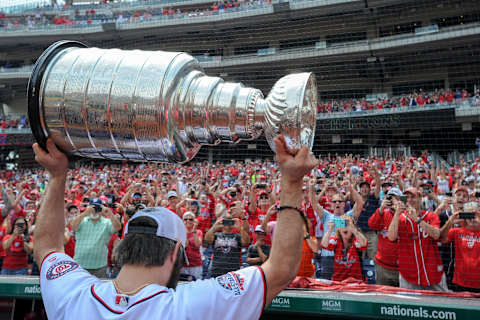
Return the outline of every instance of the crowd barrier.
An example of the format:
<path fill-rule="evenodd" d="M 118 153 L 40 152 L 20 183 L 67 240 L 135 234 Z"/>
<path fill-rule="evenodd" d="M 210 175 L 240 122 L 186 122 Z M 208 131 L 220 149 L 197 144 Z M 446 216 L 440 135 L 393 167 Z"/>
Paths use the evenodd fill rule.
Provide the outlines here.
<path fill-rule="evenodd" d="M 321 291 L 302 289 L 287 289 L 280 293 L 265 310 L 266 315 L 280 313 L 285 316 L 295 316 L 295 319 L 301 319 L 301 316 L 336 316 L 346 319 L 357 319 L 361 318 L 380 319 L 447 319 L 451 320 L 472 319 L 480 319 L 480 299 L 471 299 L 420 295 L 388 294 L 373 292 Z M 0 298 L 35 300 L 42 299 L 38 277 L 31 276 L 19 277 L 10 277 L 0 276 Z M 16 303 L 10 303 L 14 307 Z"/>

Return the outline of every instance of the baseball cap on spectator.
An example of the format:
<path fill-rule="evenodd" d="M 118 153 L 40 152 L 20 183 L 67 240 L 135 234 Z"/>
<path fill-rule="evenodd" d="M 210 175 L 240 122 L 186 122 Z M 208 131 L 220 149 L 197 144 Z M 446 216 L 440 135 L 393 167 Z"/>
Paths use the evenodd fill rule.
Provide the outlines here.
<path fill-rule="evenodd" d="M 268 197 L 268 193 L 264 190 L 261 190 L 258 194 L 258 196 L 259 198 L 265 195 Z"/>
<path fill-rule="evenodd" d="M 429 180 L 423 180 L 421 184 L 421 186 L 432 186 L 434 185 L 433 181 Z"/>
<path fill-rule="evenodd" d="M 468 188 L 465 186 L 458 186 L 455 190 L 454 194 L 455 192 L 455 194 L 460 191 L 463 191 L 467 193 L 468 195 L 469 191 Z"/>
<path fill-rule="evenodd" d="M 403 194 L 401 190 L 398 188 L 394 187 L 392 188 L 388 191 L 387 195 L 401 196 L 403 196 Z"/>
<path fill-rule="evenodd" d="M 184 219 L 188 217 L 193 217 L 191 218 L 195 219 L 195 214 L 194 214 L 190 211 L 188 211 L 184 213 L 182 217 Z"/>
<path fill-rule="evenodd" d="M 100 198 L 94 198 L 90 199 L 90 205 L 97 206 L 102 206 L 102 200 L 101 202 Z"/>
<path fill-rule="evenodd" d="M 367 185 L 370 189 L 370 183 L 366 182 L 368 181 L 363 181 L 359 184 L 359 188 L 360 188 L 364 185 Z"/>
<path fill-rule="evenodd" d="M 74 208 L 78 209 L 78 206 L 74 204 L 70 204 L 67 206 L 67 210 L 69 211 Z"/>
<path fill-rule="evenodd" d="M 360 175 L 361 169 L 360 168 L 356 166 L 352 166 L 350 170 L 351 174 L 354 176 L 359 176 L 359 173 Z"/>
<path fill-rule="evenodd" d="M 411 187 L 412 188 L 408 188 L 407 191 L 406 189 L 404 193 L 406 194 L 408 193 L 412 194 L 416 196 L 420 195 L 420 193 L 417 188 Z"/>
<path fill-rule="evenodd" d="M 172 190 L 168 192 L 167 195 L 167 199 L 170 199 L 172 197 L 178 197 L 177 193 L 175 193 L 177 192 Z"/>
<path fill-rule="evenodd" d="M 186 254 L 186 230 L 183 222 L 174 212 L 162 207 L 153 207 L 151 208 L 147 208 L 137 212 L 129 220 L 125 228 L 125 236 L 129 233 L 150 234 L 169 239 L 173 241 L 180 241 L 183 247 L 184 256 L 186 264 L 188 264 L 188 260 Z M 136 226 L 129 228 L 130 223 L 140 217 L 147 217 L 152 219 L 156 222 L 157 226 L 156 228 L 148 227 L 138 227 Z"/>
<path fill-rule="evenodd" d="M 261 225 L 257 225 L 255 228 L 254 232 L 262 233 L 265 234 L 265 232 L 262 227 Z"/>
<path fill-rule="evenodd" d="M 132 197 L 138 199 L 142 198 L 142 194 L 137 192 L 135 193 L 133 193 Z"/>
<path fill-rule="evenodd" d="M 327 190 L 332 189 L 336 191 L 337 189 L 335 185 L 326 185 L 328 186 L 324 189 Z"/>

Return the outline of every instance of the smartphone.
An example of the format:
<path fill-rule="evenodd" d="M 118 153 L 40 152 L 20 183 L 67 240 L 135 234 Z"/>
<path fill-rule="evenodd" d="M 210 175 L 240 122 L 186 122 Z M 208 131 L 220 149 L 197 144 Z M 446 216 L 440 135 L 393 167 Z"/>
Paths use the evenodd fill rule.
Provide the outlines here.
<path fill-rule="evenodd" d="M 222 222 L 223 225 L 226 226 L 233 226 L 234 224 L 234 220 L 232 219 L 223 219 Z"/>
<path fill-rule="evenodd" d="M 259 189 L 265 189 L 266 188 L 266 184 L 258 184 L 257 187 Z"/>
<path fill-rule="evenodd" d="M 471 212 L 460 212 L 459 214 L 459 218 L 462 219 L 466 220 L 469 219 L 474 219 L 475 217 L 475 213 Z"/>
<path fill-rule="evenodd" d="M 406 195 L 402 195 L 401 197 L 400 195 L 400 200 L 404 203 L 408 202 L 407 201 L 407 196 Z"/>
<path fill-rule="evenodd" d="M 452 197 L 452 192 L 447 192 L 444 194 L 448 197 Z"/>
<path fill-rule="evenodd" d="M 475 192 L 475 196 L 476 198 L 480 198 L 480 192 Z"/>
<path fill-rule="evenodd" d="M 346 228 L 346 220 L 345 220 L 341 218 L 334 218 L 334 223 L 336 228 Z"/>

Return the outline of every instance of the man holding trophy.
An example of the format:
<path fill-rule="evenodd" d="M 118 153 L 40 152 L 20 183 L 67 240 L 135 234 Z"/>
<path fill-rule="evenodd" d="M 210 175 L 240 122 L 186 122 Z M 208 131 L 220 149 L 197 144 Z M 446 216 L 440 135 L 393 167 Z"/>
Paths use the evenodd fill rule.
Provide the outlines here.
<path fill-rule="evenodd" d="M 315 130 L 316 86 L 313 76 L 307 73 L 286 76 L 278 81 L 266 100 L 260 91 L 204 75 L 194 59 L 183 53 L 152 52 L 90 49 L 78 43 L 61 42 L 51 46 L 38 60 L 29 83 L 29 117 L 37 143 L 33 146 L 37 160 L 51 174 L 46 194 L 39 213 L 35 232 L 34 255 L 41 268 L 42 296 L 48 317 L 52 319 L 76 318 L 109 319 L 143 319 L 156 314 L 168 319 L 248 319 L 259 318 L 265 306 L 293 280 L 299 269 L 305 219 L 301 209 L 303 176 L 319 164 L 310 151 Z M 218 143 L 222 141 L 234 142 L 258 137 L 263 130 L 275 154 L 281 174 L 280 208 L 269 259 L 260 266 L 248 267 L 208 280 L 191 282 L 177 287 L 180 271 L 185 261 L 186 232 L 183 222 L 176 214 L 163 207 L 145 208 L 131 217 L 125 229 L 125 236 L 116 249 L 117 261 L 122 267 L 117 278 L 110 282 L 103 282 L 88 273 L 63 252 L 64 214 L 64 198 L 68 164 L 67 153 L 93 158 L 184 162 L 193 158 L 201 145 Z M 147 81 L 148 76 L 158 81 Z"/>

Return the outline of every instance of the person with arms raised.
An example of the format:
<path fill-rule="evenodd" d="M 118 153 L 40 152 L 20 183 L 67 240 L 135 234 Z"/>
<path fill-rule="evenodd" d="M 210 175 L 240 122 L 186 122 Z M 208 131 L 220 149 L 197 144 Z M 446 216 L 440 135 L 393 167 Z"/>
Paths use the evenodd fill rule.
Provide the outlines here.
<path fill-rule="evenodd" d="M 47 142 L 48 153 L 34 143 L 35 159 L 49 171 L 50 178 L 45 197 L 41 207 L 35 231 L 34 253 L 36 261 L 42 266 L 40 278 L 42 297 L 49 319 L 84 319 L 87 314 L 90 319 L 149 319 L 157 313 L 164 319 L 258 319 L 264 307 L 294 279 L 298 271 L 304 233 L 302 216 L 298 209 L 301 203 L 303 176 L 317 165 L 317 161 L 305 146 L 296 153 L 287 148 L 285 138 L 280 136 L 275 139 L 276 158 L 281 172 L 281 183 L 280 206 L 270 258 L 260 266 L 250 267 L 223 275 L 215 279 L 190 282 L 176 288 L 180 270 L 183 266 L 186 235 L 184 224 L 176 214 L 162 207 L 147 208 L 136 213 L 129 221 L 125 231 L 125 237 L 118 246 L 116 252 L 117 259 L 122 268 L 116 279 L 105 283 L 88 273 L 63 252 L 64 214 L 64 194 L 68 161 L 66 156 L 58 150 L 50 138 Z"/>

